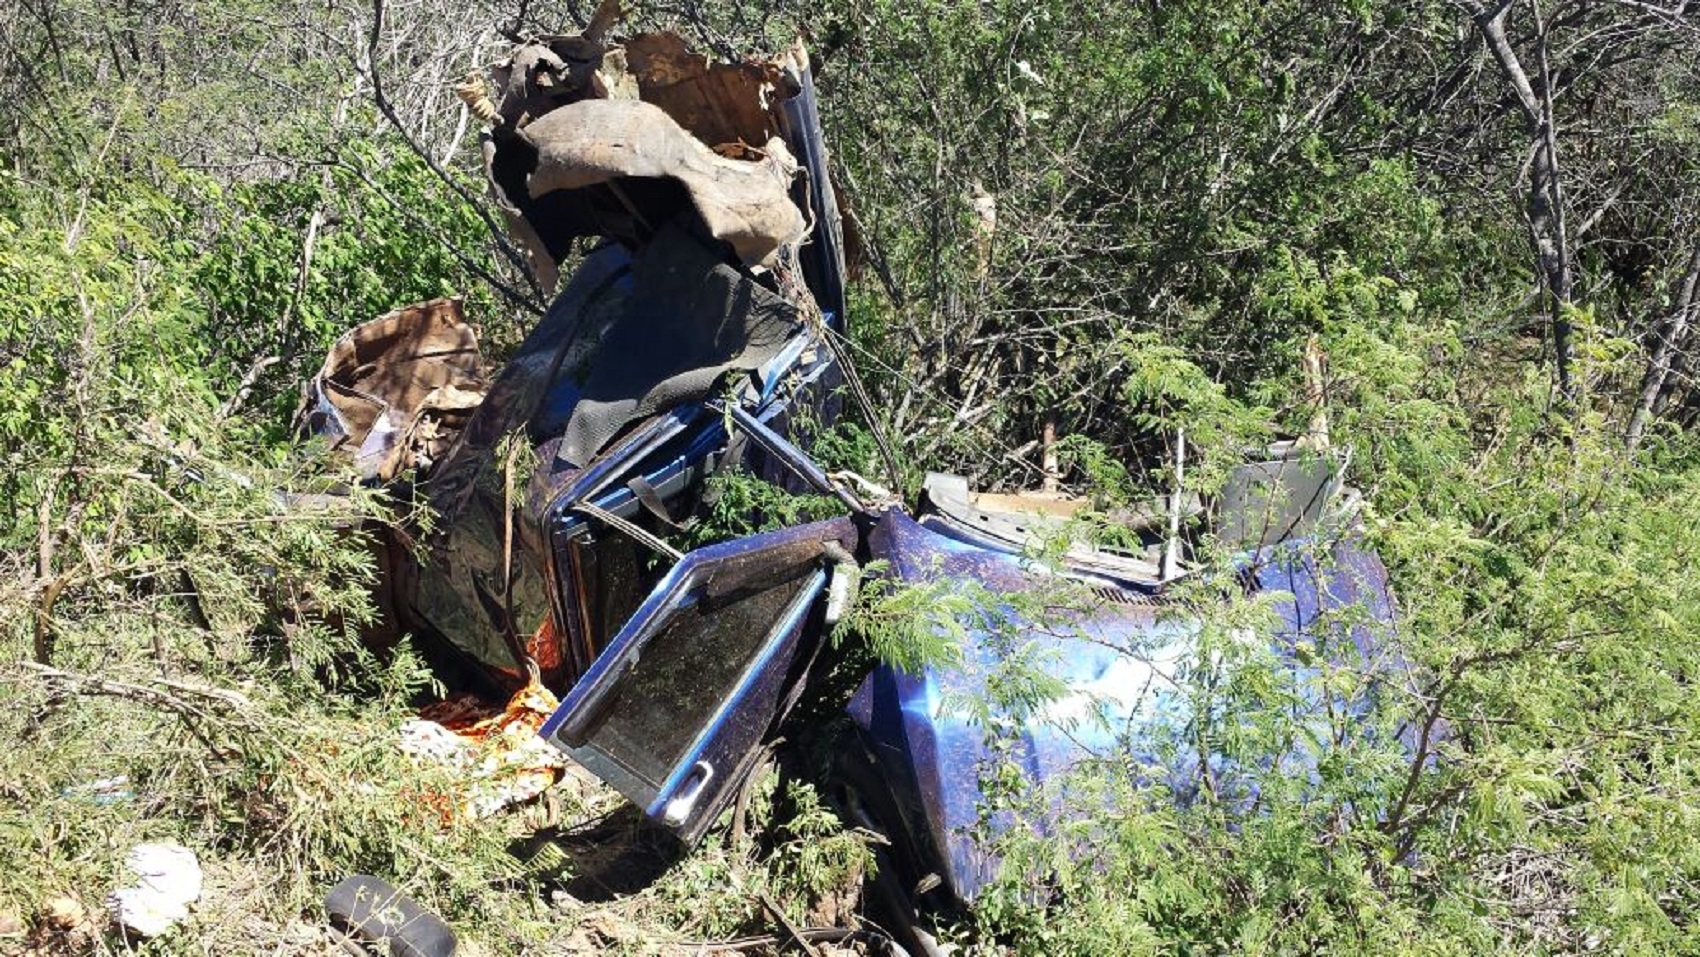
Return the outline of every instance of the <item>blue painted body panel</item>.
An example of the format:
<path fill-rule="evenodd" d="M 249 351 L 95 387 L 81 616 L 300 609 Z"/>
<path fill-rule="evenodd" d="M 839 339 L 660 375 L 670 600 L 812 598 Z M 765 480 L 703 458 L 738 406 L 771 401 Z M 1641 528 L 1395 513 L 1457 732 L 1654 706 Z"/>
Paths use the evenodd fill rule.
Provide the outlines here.
<path fill-rule="evenodd" d="M 1124 599 L 1082 608 L 1067 628 L 1033 627 L 1017 631 L 1022 653 L 1068 687 L 1069 692 L 1031 716 L 996 715 L 998 738 L 1021 765 L 1025 780 L 1035 793 L 1055 785 L 1082 762 L 1112 761 L 1135 778 L 1167 784 L 1178 800 L 1186 801 L 1199 771 L 1196 755 L 1165 756 L 1155 732 L 1187 720 L 1188 704 L 1167 682 L 1193 650 L 1196 628 L 1182 615 L 1129 588 Z M 967 694 L 984 700 L 984 684 L 1013 653 L 1007 628 L 970 628 L 961 666 L 910 674 L 886 665 L 873 669 L 848 706 L 881 779 L 889 783 L 893 809 L 908 840 L 938 865 L 947 890 L 968 900 L 997 870 L 974 832 L 984 824 L 981 776 L 994 757 L 986 729 L 953 704 Z M 1274 634 L 1257 636 L 1301 674 L 1309 669 L 1294 656 L 1295 644 L 1319 638 L 1319 617 L 1354 605 L 1363 618 L 1347 632 L 1363 657 L 1396 675 L 1405 667 L 1384 648 L 1393 613 L 1385 572 L 1376 556 L 1345 542 L 1335 546 L 1332 567 L 1324 571 L 1299 543 L 1247 557 L 1247 571 L 1254 590 L 1288 595 L 1276 603 L 1280 623 Z M 980 547 L 947 537 L 894 510 L 884 516 L 870 539 L 874 556 L 889 561 L 893 579 L 903 582 L 972 581 L 993 595 L 1044 589 L 1054 573 L 1009 552 Z M 1372 703 L 1364 697 L 1348 701 L 1302 703 L 1322 717 L 1328 706 L 1359 714 Z M 1293 773 L 1310 773 L 1305 754 L 1295 754 Z"/>

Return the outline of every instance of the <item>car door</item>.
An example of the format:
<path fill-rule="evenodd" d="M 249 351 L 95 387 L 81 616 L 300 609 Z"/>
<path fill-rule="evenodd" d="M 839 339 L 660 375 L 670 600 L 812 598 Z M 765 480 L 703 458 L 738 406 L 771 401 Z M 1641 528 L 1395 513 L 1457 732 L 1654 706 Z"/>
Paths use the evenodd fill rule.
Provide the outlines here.
<path fill-rule="evenodd" d="M 857 541 L 856 525 L 847 517 L 719 543 L 686 554 L 661 580 L 575 684 L 541 734 L 644 810 L 645 814 L 689 842 L 696 840 L 723 810 L 753 766 L 764 736 L 786 710 L 789 690 L 796 685 L 820 637 L 823 597 L 837 561 L 847 560 Z"/>

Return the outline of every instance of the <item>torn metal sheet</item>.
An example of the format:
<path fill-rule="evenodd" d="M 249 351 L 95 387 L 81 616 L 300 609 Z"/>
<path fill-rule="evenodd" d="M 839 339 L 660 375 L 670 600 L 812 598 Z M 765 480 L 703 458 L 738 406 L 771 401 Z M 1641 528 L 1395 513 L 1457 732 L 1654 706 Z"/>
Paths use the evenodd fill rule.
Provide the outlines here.
<path fill-rule="evenodd" d="M 412 468 L 427 469 L 445 453 L 475 407 L 482 401 L 486 385 L 481 373 L 482 360 L 473 329 L 465 322 L 460 299 L 444 298 L 401 308 L 352 329 L 333 345 L 318 375 L 305 385 L 297 422 L 301 432 L 326 438 L 335 449 L 352 457 L 364 479 L 387 481 Z"/>
<path fill-rule="evenodd" d="M 797 247 L 809 229 L 810 214 L 793 189 L 800 167 L 786 141 L 783 102 L 798 94 L 796 51 L 778 59 L 719 63 L 690 50 L 681 38 L 671 33 L 641 33 L 616 46 L 606 43 L 599 23 L 582 35 L 541 38 L 523 45 L 489 72 L 495 97 L 479 110 L 495 124 L 483 147 L 487 171 L 514 233 L 527 249 L 538 280 L 551 292 L 574 239 L 599 235 L 637 246 L 683 209 L 694 210 L 709 235 L 729 244 L 746 265 L 771 265 L 784 250 Z"/>
<path fill-rule="evenodd" d="M 630 178 L 649 179 L 671 178 L 681 184 L 712 235 L 730 244 L 745 264 L 767 263 L 779 248 L 800 241 L 807 226 L 802 211 L 789 200 L 789 189 L 798 167 L 780 138 L 763 140 L 759 149 L 748 151 L 755 159 L 735 159 L 722 156 L 691 135 L 659 107 L 641 101 L 585 100 L 562 108 L 530 124 L 521 135 L 536 150 L 535 165 L 525 180 L 530 200 L 537 201 L 558 190 L 578 190 Z M 642 214 L 639 226 L 659 226 Z"/>
<path fill-rule="evenodd" d="M 642 99 L 658 106 L 698 139 L 722 152 L 732 152 L 737 146 L 762 144 L 781 136 L 781 120 L 776 108 L 779 101 L 794 95 L 794 87 L 784 79 L 785 59 L 766 61 L 748 59 L 735 63 L 716 62 L 692 49 L 676 34 L 663 32 L 637 35 L 623 44 L 628 73 L 635 79 Z"/>

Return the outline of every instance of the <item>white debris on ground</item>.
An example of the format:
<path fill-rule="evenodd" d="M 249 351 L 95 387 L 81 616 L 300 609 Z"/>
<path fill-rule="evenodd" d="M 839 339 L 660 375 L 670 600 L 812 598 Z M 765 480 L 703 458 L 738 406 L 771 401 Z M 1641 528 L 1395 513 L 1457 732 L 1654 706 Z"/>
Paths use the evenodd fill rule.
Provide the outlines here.
<path fill-rule="evenodd" d="M 110 805 L 130 800 L 134 796 L 130 786 L 130 778 L 126 775 L 119 775 L 93 780 L 62 789 L 62 796 L 81 798 L 97 805 Z"/>
<path fill-rule="evenodd" d="M 142 843 L 131 849 L 125 860 L 126 867 L 138 877 L 137 884 L 116 890 L 108 896 L 107 903 L 116 923 L 144 937 L 155 937 L 165 933 L 189 916 L 188 906 L 199 898 L 202 890 L 202 872 L 194 852 L 178 843 Z"/>
<path fill-rule="evenodd" d="M 420 716 L 401 725 L 399 747 L 404 753 L 452 768 L 463 776 L 466 788 L 456 803 L 460 813 L 472 818 L 487 817 L 513 805 L 536 798 L 561 779 L 568 766 L 567 758 L 536 733 L 558 704 L 548 691 L 536 685 L 518 691 L 501 711 L 489 715 L 474 698 L 451 699 L 427 709 Z"/>
<path fill-rule="evenodd" d="M 470 765 L 477 751 L 475 742 L 461 736 L 434 721 L 416 718 L 404 722 L 400 728 L 400 748 L 403 753 L 418 758 L 428 759 L 436 763 L 461 769 Z"/>

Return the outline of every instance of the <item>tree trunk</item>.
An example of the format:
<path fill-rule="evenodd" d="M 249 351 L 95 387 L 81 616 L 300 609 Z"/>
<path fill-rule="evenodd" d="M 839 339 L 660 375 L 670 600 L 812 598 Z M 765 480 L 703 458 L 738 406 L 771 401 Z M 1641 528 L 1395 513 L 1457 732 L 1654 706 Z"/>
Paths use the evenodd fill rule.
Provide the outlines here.
<path fill-rule="evenodd" d="M 1671 376 L 1674 361 L 1688 337 L 1688 331 L 1695 311 L 1697 286 L 1700 286 L 1700 245 L 1691 256 L 1675 310 L 1661 322 L 1655 331 L 1656 341 L 1636 406 L 1626 428 L 1625 441 L 1631 453 L 1638 447 L 1650 420 Z"/>
<path fill-rule="evenodd" d="M 1528 132 L 1532 156 L 1526 208 L 1530 236 L 1542 280 L 1548 292 L 1548 317 L 1555 353 L 1555 373 L 1560 393 L 1567 399 L 1573 396 L 1570 368 L 1571 327 L 1568 315 L 1572 306 L 1573 282 L 1565 220 L 1561 169 L 1558 158 L 1551 89 L 1545 54 L 1546 36 L 1537 11 L 1536 38 L 1541 83 L 1537 89 L 1506 34 L 1506 23 L 1511 0 L 1504 0 L 1492 7 L 1472 6 L 1469 11 L 1521 107 Z"/>

